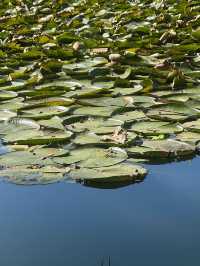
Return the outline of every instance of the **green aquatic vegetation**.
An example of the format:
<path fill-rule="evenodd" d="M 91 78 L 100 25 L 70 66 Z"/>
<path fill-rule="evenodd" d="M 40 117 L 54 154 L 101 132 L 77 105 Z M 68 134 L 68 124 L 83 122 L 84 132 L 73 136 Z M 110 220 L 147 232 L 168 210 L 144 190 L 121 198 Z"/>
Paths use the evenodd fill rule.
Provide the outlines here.
<path fill-rule="evenodd" d="M 8 152 L 0 155 L 1 176 L 12 182 L 19 184 L 45 184 L 67 179 L 80 181 L 88 185 L 100 186 L 99 184 L 111 183 L 118 186 L 124 182 L 128 183 L 142 180 L 147 173 L 144 167 L 135 164 L 145 163 L 146 168 L 151 161 L 176 160 L 194 156 L 199 152 L 200 138 L 200 34 L 199 5 L 198 1 L 180 1 L 116 0 L 111 2 L 103 0 L 69 0 L 49 1 L 28 0 L 14 1 L 2 0 L 0 4 L 0 138 Z"/>

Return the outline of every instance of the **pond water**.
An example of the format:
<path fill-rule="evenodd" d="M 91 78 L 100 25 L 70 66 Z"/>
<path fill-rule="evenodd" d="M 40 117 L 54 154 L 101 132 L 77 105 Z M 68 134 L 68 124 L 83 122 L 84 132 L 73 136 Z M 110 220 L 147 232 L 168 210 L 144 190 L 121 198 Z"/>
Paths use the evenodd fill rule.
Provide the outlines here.
<path fill-rule="evenodd" d="M 99 189 L 87 187 L 77 184 L 61 183 L 43 186 L 19 186 L 3 182 L 0 183 L 0 193 L 1 197 L 0 204 L 0 264 L 4 266 L 18 265 L 23 266 L 67 266 L 107 266 L 110 256 L 110 265 L 117 266 L 166 266 L 178 266 L 199 265 L 200 261 L 199 247 L 200 243 L 200 180 L 199 171 L 200 158 L 196 158 L 192 161 L 188 161 L 163 165 L 149 166 L 150 172 L 144 182 L 116 189 Z"/>

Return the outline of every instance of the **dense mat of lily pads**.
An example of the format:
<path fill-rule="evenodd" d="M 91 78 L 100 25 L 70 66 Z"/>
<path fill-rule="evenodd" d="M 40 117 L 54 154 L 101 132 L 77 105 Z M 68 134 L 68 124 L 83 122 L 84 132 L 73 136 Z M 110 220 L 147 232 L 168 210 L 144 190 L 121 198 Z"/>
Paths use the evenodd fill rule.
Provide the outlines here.
<path fill-rule="evenodd" d="M 101 0 L 59 0 L 55 1 L 39 0 L 1 0 L 0 7 L 0 137 L 6 146 L 7 152 L 0 156 L 1 175 L 11 181 L 20 184 L 44 184 L 66 179 L 88 182 L 132 182 L 142 180 L 148 171 L 140 163 L 164 162 L 189 158 L 196 155 L 200 146 L 200 5 L 198 0 L 188 0 L 178 1 L 170 0 L 158 1 L 138 0 L 134 1 L 122 0 L 109 1 Z"/>

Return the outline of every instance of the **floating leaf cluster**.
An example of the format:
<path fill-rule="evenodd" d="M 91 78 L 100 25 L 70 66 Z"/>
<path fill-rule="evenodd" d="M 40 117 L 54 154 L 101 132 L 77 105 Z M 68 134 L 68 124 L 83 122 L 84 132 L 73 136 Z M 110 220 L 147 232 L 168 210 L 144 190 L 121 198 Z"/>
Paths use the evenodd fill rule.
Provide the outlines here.
<path fill-rule="evenodd" d="M 190 1 L 158 0 L 154 1 L 142 0 L 133 1 L 123 0 L 108 1 L 102 0 L 59 0 L 55 1 L 41 0 L 1 0 L 0 7 L 0 137 L 7 150 L 0 157 L 1 176 L 18 184 L 44 184 L 69 179 L 95 184 L 133 182 L 142 180 L 148 171 L 137 163 L 163 162 L 194 157 L 200 146 L 200 1 Z"/>

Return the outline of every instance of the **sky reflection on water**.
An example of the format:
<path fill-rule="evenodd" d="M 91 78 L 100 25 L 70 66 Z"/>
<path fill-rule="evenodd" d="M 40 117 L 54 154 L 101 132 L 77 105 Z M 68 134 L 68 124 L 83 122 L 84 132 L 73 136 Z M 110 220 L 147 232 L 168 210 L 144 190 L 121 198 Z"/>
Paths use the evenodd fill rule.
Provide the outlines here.
<path fill-rule="evenodd" d="M 157 166 L 153 165 L 149 166 L 150 172 L 144 182 L 116 189 L 97 189 L 75 184 L 62 183 L 43 186 L 17 186 L 12 184 L 1 182 L 0 187 L 0 216 L 0 265 L 5 266 L 33 266 L 37 265 L 48 266 L 89 266 L 100 265 L 102 259 L 111 258 L 111 265 L 120 266 L 161 266 L 189 266 L 198 265 L 200 261 L 199 247 L 200 243 L 200 232 L 199 228 L 200 222 L 200 177 L 198 172 L 200 159 L 196 157 L 192 162 L 188 161 Z"/>

